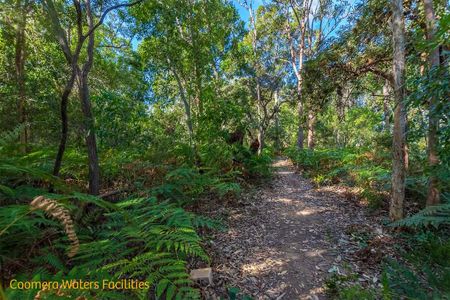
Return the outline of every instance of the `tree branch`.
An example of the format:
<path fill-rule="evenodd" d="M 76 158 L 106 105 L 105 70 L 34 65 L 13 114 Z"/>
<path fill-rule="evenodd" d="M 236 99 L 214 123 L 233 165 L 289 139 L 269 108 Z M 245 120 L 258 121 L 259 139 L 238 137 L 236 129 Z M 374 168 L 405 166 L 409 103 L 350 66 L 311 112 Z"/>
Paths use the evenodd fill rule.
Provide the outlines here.
<path fill-rule="evenodd" d="M 135 5 L 145 1 L 146 0 L 139 0 L 129 3 L 123 3 L 112 6 L 106 9 L 102 14 L 98 22 L 91 28 L 89 30 L 83 37 L 83 39 L 85 39 L 90 35 L 101 25 L 102 25 L 108 13 L 112 11 L 113 10 L 124 7 L 131 7 Z"/>

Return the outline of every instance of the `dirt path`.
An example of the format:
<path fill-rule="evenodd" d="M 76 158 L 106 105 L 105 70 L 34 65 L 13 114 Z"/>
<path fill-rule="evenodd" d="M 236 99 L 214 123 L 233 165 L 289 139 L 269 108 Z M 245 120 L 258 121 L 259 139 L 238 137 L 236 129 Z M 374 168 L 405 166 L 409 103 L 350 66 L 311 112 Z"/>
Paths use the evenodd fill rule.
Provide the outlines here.
<path fill-rule="evenodd" d="M 215 235 L 212 245 L 215 282 L 212 289 L 221 294 L 230 286 L 238 287 L 241 292 L 251 296 L 255 299 L 326 299 L 323 284 L 331 269 L 339 265 L 342 259 L 339 253 L 345 241 L 344 229 L 351 224 L 364 222 L 363 210 L 352 208 L 350 203 L 337 194 L 325 189 L 315 189 L 310 182 L 296 173 L 289 160 L 281 158 L 274 162 L 275 178 L 271 184 L 259 191 L 239 208 L 231 212 L 228 231 Z"/>

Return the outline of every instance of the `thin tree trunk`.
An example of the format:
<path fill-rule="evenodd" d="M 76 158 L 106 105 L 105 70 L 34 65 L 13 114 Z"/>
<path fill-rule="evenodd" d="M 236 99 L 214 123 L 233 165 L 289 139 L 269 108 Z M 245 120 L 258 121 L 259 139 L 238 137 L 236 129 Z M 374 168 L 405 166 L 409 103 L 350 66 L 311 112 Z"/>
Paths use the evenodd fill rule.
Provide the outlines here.
<path fill-rule="evenodd" d="M 298 120 L 297 139 L 297 148 L 299 149 L 303 149 L 304 147 L 304 139 L 303 122 L 303 118 L 304 110 L 303 106 L 302 87 L 302 82 L 298 80 L 297 85 L 297 102 L 298 100 L 297 107 Z"/>
<path fill-rule="evenodd" d="M 346 105 L 344 97 L 345 88 L 338 86 L 337 89 L 336 94 L 337 92 L 336 110 L 338 115 L 338 119 L 341 123 L 342 122 L 345 120 L 345 109 Z"/>
<path fill-rule="evenodd" d="M 308 148 L 311 150 L 313 150 L 315 146 L 315 140 L 314 142 L 315 136 L 315 126 L 316 116 L 311 112 L 309 112 L 308 115 L 308 133 L 307 140 Z"/>
<path fill-rule="evenodd" d="M 174 74 L 179 90 L 180 96 L 184 106 L 186 118 L 186 125 L 187 125 L 190 142 L 191 147 L 195 150 L 194 143 L 194 133 L 192 120 L 191 113 L 191 109 L 185 93 L 185 91 L 181 81 L 181 79 L 176 71 L 172 68 L 172 73 Z M 169 63 L 170 65 L 170 61 L 168 61 Z"/>
<path fill-rule="evenodd" d="M 60 144 L 55 162 L 53 173 L 58 175 L 60 170 L 62 160 L 66 145 L 68 128 L 67 113 L 67 107 L 68 99 L 74 84 L 75 78 L 78 77 L 79 83 L 79 94 L 84 118 L 83 122 L 86 136 L 86 144 L 88 149 L 89 169 L 89 192 L 96 195 L 99 194 L 100 184 L 100 172 L 95 133 L 95 122 L 92 111 L 89 93 L 88 76 L 93 64 L 94 54 L 95 30 L 103 23 L 108 12 L 121 7 L 127 7 L 135 5 L 143 1 L 138 0 L 127 4 L 120 4 L 112 6 L 105 10 L 96 24 L 94 24 L 94 16 L 91 10 L 91 5 L 90 0 L 84 0 L 84 5 L 81 5 L 80 0 L 72 0 L 76 14 L 76 27 L 77 37 L 76 46 L 73 54 L 70 45 L 70 25 L 68 30 L 64 30 L 61 26 L 60 20 L 56 9 L 53 0 L 44 0 L 43 3 L 48 17 L 51 22 L 56 40 L 59 44 L 68 64 L 71 68 L 72 72 L 70 78 L 66 84 L 61 97 L 61 120 L 62 124 Z M 88 39 L 88 44 L 86 48 L 87 59 L 82 68 L 79 67 L 78 62 L 79 56 L 86 38 Z M 86 12 L 86 18 L 89 31 L 83 36 L 83 6 Z"/>
<path fill-rule="evenodd" d="M 275 148 L 277 152 L 278 153 L 279 153 L 281 149 L 280 144 L 280 133 L 279 114 L 279 106 L 280 106 L 278 94 L 278 90 L 275 90 L 274 93 L 276 111 L 275 114 Z"/>
<path fill-rule="evenodd" d="M 256 99 L 258 107 L 258 115 L 259 119 L 258 132 L 258 136 L 257 136 L 259 144 L 258 145 L 257 154 L 260 155 L 264 147 L 264 133 L 265 135 L 264 121 L 265 121 L 263 117 L 261 117 L 262 111 L 264 110 L 262 100 L 260 80 L 258 73 L 255 77 L 256 83 Z M 251 5 L 246 4 L 246 7 L 249 13 L 250 24 L 252 25 L 252 48 L 256 66 L 256 74 L 259 64 L 257 53 L 257 40 L 258 38 L 256 25 L 256 21 L 253 10 Z"/>
<path fill-rule="evenodd" d="M 88 80 L 88 76 L 93 64 L 94 54 L 95 34 L 93 31 L 88 38 L 88 44 L 86 49 L 87 53 L 87 60 L 79 72 L 79 92 L 84 120 L 84 126 L 86 137 L 85 139 L 88 153 L 89 167 L 89 194 L 98 195 L 100 190 L 100 172 L 95 130 L 95 121 L 92 112 L 92 107 L 90 99 Z M 93 16 L 91 11 L 90 0 L 86 0 L 85 2 L 87 21 L 89 29 L 92 30 L 94 25 L 93 20 Z"/>
<path fill-rule="evenodd" d="M 257 154 L 260 155 L 261 155 L 265 145 L 265 129 L 263 125 L 260 125 L 258 131 L 258 137 L 257 135 L 258 141 L 258 147 Z"/>
<path fill-rule="evenodd" d="M 73 54 L 70 48 L 70 44 L 65 32 L 62 28 L 59 19 L 55 6 L 52 0 L 45 0 L 44 3 L 48 16 L 51 21 L 56 39 L 59 44 L 67 62 L 71 69 L 71 75 L 67 81 L 61 96 L 60 110 L 61 122 L 61 135 L 58 150 L 53 169 L 53 175 L 59 176 L 61 166 L 63 157 L 66 147 L 68 132 L 68 126 L 67 107 L 70 95 L 72 91 L 77 74 L 79 56 L 82 46 L 82 22 L 81 11 L 79 8 L 79 2 L 75 0 L 74 4 L 77 12 L 77 31 L 78 39 L 74 53 Z M 53 188 L 49 189 L 52 191 Z"/>
<path fill-rule="evenodd" d="M 438 144 L 438 134 L 439 119 L 435 112 L 435 110 L 438 104 L 438 99 L 435 97 L 431 97 L 429 101 L 429 115 L 428 138 L 428 162 L 430 169 L 429 182 L 428 180 L 427 206 L 441 203 L 440 202 L 440 194 L 438 188 L 438 179 L 434 174 L 435 168 L 439 165 Z M 435 16 L 432 0 L 423 0 L 426 22 L 427 34 L 427 38 L 430 42 L 434 39 L 435 31 L 436 31 Z M 439 48 L 437 47 L 430 51 L 428 58 L 429 66 L 430 70 L 439 66 Z"/>
<path fill-rule="evenodd" d="M 260 127 L 258 131 L 258 155 L 261 155 L 264 148 L 264 143 L 265 135 L 264 128 Z"/>
<path fill-rule="evenodd" d="M 257 155 L 261 155 L 265 145 L 265 124 L 264 126 L 265 119 L 264 109 L 262 101 L 261 88 L 261 86 L 259 82 L 259 78 L 257 76 L 256 81 L 256 93 L 257 97 L 258 111 L 259 121 L 257 139 L 258 137 L 258 146 Z M 262 113 L 264 116 L 262 117 L 261 118 Z"/>
<path fill-rule="evenodd" d="M 89 193 L 95 195 L 99 195 L 100 185 L 100 173 L 96 139 L 95 134 L 95 125 L 90 99 L 88 81 L 88 73 L 80 72 L 79 75 L 79 94 L 84 120 L 83 124 L 85 133 L 85 138 L 88 155 L 89 173 Z"/>
<path fill-rule="evenodd" d="M 393 138 L 393 159 L 392 182 L 392 196 L 389 213 L 391 220 L 400 220 L 403 216 L 403 205 L 405 194 L 405 148 L 406 112 L 404 104 L 404 92 L 405 60 L 405 43 L 403 11 L 403 7 L 402 0 L 392 0 L 392 11 L 393 47 L 393 64 L 394 86 L 395 104 Z"/>
<path fill-rule="evenodd" d="M 299 53 L 298 57 L 299 63 L 298 69 L 296 73 L 297 81 L 297 90 L 298 112 L 297 110 L 298 116 L 298 121 L 297 144 L 297 149 L 304 149 L 304 133 L 303 129 L 304 125 L 303 123 L 304 115 L 304 107 L 302 91 L 303 91 L 303 66 L 304 46 L 305 48 L 304 41 L 305 37 L 304 36 L 305 25 L 304 22 L 305 16 L 302 19 L 301 29 L 303 33 L 301 38 L 300 45 Z"/>
<path fill-rule="evenodd" d="M 61 97 L 60 109 L 61 123 L 61 133 L 60 142 L 57 154 L 54 165 L 53 172 L 53 176 L 59 176 L 61 165 L 67 142 L 68 132 L 68 120 L 67 109 L 69 97 L 73 88 L 76 76 L 76 69 L 72 68 L 71 76 L 66 84 Z"/>
<path fill-rule="evenodd" d="M 298 106 L 297 110 L 298 116 L 297 147 L 299 149 L 304 149 L 304 132 L 303 128 L 304 126 L 303 122 L 304 118 L 304 105 L 302 92 L 303 84 L 303 68 L 305 48 L 305 39 L 307 26 L 306 22 L 309 16 L 310 6 L 309 1 L 305 0 L 303 3 L 301 17 L 297 14 L 293 8 L 294 12 L 300 27 L 300 33 L 298 51 L 298 67 L 296 66 L 295 61 L 295 54 L 293 57 L 293 46 L 291 37 L 289 36 L 290 41 L 291 53 L 291 63 L 293 67 L 297 80 L 297 96 Z"/>
<path fill-rule="evenodd" d="M 28 120 L 26 104 L 25 70 L 26 52 L 26 39 L 25 34 L 27 11 L 26 13 L 27 5 L 26 1 L 22 6 L 20 0 L 17 0 L 17 9 L 20 14 L 19 20 L 17 26 L 16 35 L 15 56 L 16 79 L 18 91 L 18 106 L 20 122 L 24 127 L 20 133 L 21 153 L 28 153 L 28 126 L 27 124 Z"/>

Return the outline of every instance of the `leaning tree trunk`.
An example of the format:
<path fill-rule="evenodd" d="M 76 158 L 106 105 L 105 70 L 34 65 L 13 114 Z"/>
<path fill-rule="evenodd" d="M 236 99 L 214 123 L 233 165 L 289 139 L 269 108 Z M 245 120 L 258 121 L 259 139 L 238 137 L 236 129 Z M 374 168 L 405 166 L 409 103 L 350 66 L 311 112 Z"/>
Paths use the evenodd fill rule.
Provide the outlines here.
<path fill-rule="evenodd" d="M 403 216 L 403 205 L 405 194 L 405 151 L 406 139 L 405 135 L 406 127 L 406 112 L 404 104 L 404 99 L 405 53 L 405 41 L 403 11 L 402 0 L 392 0 L 392 19 L 393 41 L 393 64 L 394 86 L 395 104 L 393 138 L 393 158 L 392 181 L 392 196 L 389 213 L 391 220 L 400 220 Z"/>
<path fill-rule="evenodd" d="M 440 196 L 438 188 L 438 178 L 433 173 L 436 167 L 439 163 L 438 146 L 438 134 L 439 119 L 435 111 L 438 104 L 438 100 L 436 96 L 432 96 L 429 101 L 429 112 L 428 143 L 428 162 L 430 169 L 430 174 L 428 184 L 428 191 L 426 205 L 434 205 L 440 203 Z M 434 38 L 436 28 L 435 21 L 435 15 L 432 0 L 423 0 L 426 20 L 427 38 L 431 42 Z M 439 56 L 439 48 L 437 47 L 431 50 L 428 57 L 428 61 L 430 70 L 439 66 L 440 57 Z"/>

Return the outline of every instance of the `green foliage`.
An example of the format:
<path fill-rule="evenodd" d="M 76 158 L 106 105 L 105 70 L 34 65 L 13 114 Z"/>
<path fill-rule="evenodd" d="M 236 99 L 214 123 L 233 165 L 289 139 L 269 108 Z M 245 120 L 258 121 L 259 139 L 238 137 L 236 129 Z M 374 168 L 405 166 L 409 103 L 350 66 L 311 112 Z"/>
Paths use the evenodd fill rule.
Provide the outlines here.
<path fill-rule="evenodd" d="M 450 225 L 450 202 L 440 204 L 426 207 L 418 213 L 404 219 L 398 221 L 392 224 L 392 226 L 401 227 L 417 227 L 415 228 L 423 227 L 432 226 L 436 228 L 443 226 L 444 227 Z"/>
<path fill-rule="evenodd" d="M 361 190 L 360 197 L 367 200 L 370 206 L 374 208 L 380 207 L 383 203 L 384 196 L 382 192 L 388 192 L 390 188 L 390 178 L 389 163 L 385 162 L 385 153 L 374 153 L 368 150 L 347 148 L 343 149 L 323 149 L 311 151 L 307 150 L 300 151 L 294 148 L 290 148 L 285 152 L 298 166 L 304 170 L 304 174 L 312 178 L 316 184 L 321 185 L 339 184 L 359 187 Z"/>
<path fill-rule="evenodd" d="M 266 148 L 260 156 L 254 155 L 248 157 L 243 160 L 244 168 L 244 172 L 248 173 L 248 176 L 255 178 L 259 177 L 266 178 L 270 177 L 272 173 L 271 172 L 271 168 L 272 158 L 271 152 Z"/>
<path fill-rule="evenodd" d="M 361 287 L 362 286 L 355 285 L 350 287 L 346 288 L 340 290 L 339 293 L 338 299 L 345 300 L 353 300 L 357 299 L 368 300 L 373 300 L 377 299 L 375 294 L 373 290 Z"/>
<path fill-rule="evenodd" d="M 198 298 L 198 293 L 192 286 L 186 267 L 186 260 L 190 257 L 197 257 L 208 262 L 209 260 L 201 245 L 201 240 L 195 229 L 201 227 L 216 228 L 220 225 L 206 217 L 199 217 L 180 208 L 175 203 L 159 202 L 154 198 L 133 198 L 117 203 L 117 208 L 110 212 L 104 212 L 103 217 L 107 219 L 98 225 L 90 224 L 86 229 L 78 228 L 81 242 L 80 251 L 73 260 L 76 265 L 75 269 L 71 269 L 67 261 L 60 255 L 64 249 L 65 238 L 61 236 L 48 245 L 42 244 L 42 248 L 30 253 L 32 265 L 24 277 L 40 275 L 42 280 L 55 280 L 50 270 L 61 270 L 63 278 L 78 270 L 82 270 L 82 280 L 93 280 L 91 273 L 103 274 L 103 279 L 116 280 L 130 278 L 149 281 L 150 287 L 138 292 L 142 296 L 153 291 L 157 298 L 172 299 Z M 23 249 L 31 247 L 35 242 L 46 236 L 60 226 L 57 222 L 47 219 L 38 211 L 30 213 L 30 208 L 24 204 L 1 208 L 1 252 L 6 254 L 3 258 L 22 260 L 19 253 L 11 253 L 10 249 L 18 248 Z M 89 203 L 104 205 L 99 199 L 94 201 L 94 197 L 77 195 L 79 199 L 83 198 Z M 17 292 L 7 289 L 6 293 L 14 298 Z M 103 295 L 100 289 L 97 294 Z M 40 271 L 41 266 L 47 266 Z"/>
<path fill-rule="evenodd" d="M 92 70 L 88 73 L 89 103 L 80 110 L 78 78 L 69 98 L 67 112 L 69 123 L 67 143 L 58 179 L 51 175 L 61 135 L 61 109 L 59 101 L 70 74 L 67 58 L 52 30 L 55 25 L 59 25 L 74 52 L 78 27 L 86 38 L 82 50 L 87 50 L 87 2 L 77 9 L 71 1 L 55 1 L 59 24 L 47 15 L 46 5 L 54 1 L 1 1 L 0 19 L 0 252 L 2 276 L 16 276 L 23 279 L 106 278 L 113 280 L 134 277 L 151 282 L 150 289 L 139 291 L 65 291 L 67 297 L 87 296 L 101 299 L 196 298 L 199 294 L 187 277 L 187 262 L 193 259 L 210 262 L 197 231 L 223 228 L 221 222 L 186 211 L 186 207 L 201 209 L 201 201 L 234 199 L 247 184 L 271 177 L 272 146 L 278 152 L 283 150 L 318 185 L 340 184 L 358 188 L 360 197 L 376 208 L 384 205 L 391 189 L 393 91 L 388 80 L 392 69 L 392 33 L 389 27 L 391 12 L 386 0 L 350 1 L 319 1 L 307 15 L 310 21 L 301 33 L 295 11 L 304 12 L 295 1 L 254 1 L 252 24 L 245 24 L 234 2 L 226 0 L 192 1 L 182 0 L 144 1 L 109 11 L 106 19 L 90 36 L 95 36 Z M 436 176 L 443 203 L 423 210 L 393 225 L 435 232 L 440 239 L 449 225 L 450 159 L 450 123 L 448 46 L 450 19 L 446 1 L 433 1 L 437 26 L 434 39 L 428 41 L 422 4 L 405 1 L 405 20 L 408 45 L 405 80 L 408 127 L 407 136 L 409 163 L 406 181 L 406 203 L 422 207 L 425 201 L 429 175 Z M 389 264 L 383 276 L 383 297 L 444 298 L 448 292 L 447 265 L 441 262 L 449 257 L 446 241 L 419 242 L 422 264 L 413 262 Z M 79 255 L 68 261 L 64 254 L 68 241 L 60 224 L 38 211 L 31 211 L 28 204 L 37 194 L 53 199 L 71 212 L 82 245 Z M 88 131 L 97 138 L 102 191 L 107 199 L 85 195 L 89 182 L 89 157 L 85 148 Z M 347 279 L 337 276 L 334 280 L 344 285 L 329 283 L 336 296 L 345 299 L 372 299 L 372 291 L 345 285 Z M 438 119 L 437 143 L 438 165 L 430 169 L 427 159 L 429 116 Z M 314 133 L 315 150 L 298 151 L 294 147 L 300 125 L 305 133 Z M 439 46 L 441 60 L 440 67 L 427 67 L 422 58 Z M 111 3 L 97 1 L 91 5 L 95 24 Z M 298 113 L 298 79 L 292 67 L 302 75 L 303 116 Z M 8 290 L 6 294 L 15 299 L 33 298 L 37 291 L 24 292 Z M 256 155 L 257 137 L 265 135 L 265 147 L 260 155 Z M 231 288 L 229 298 L 236 298 L 240 291 Z M 437 104 L 431 108 L 429 98 L 433 96 Z M 56 291 L 48 291 L 48 298 L 56 297 Z M 297 53 L 303 53 L 303 64 L 298 60 Z M 92 117 L 84 111 L 92 105 Z M 85 130 L 91 120 L 94 126 Z"/>
<path fill-rule="evenodd" d="M 3 148 L 14 144 L 17 139 L 19 138 L 20 134 L 25 128 L 29 126 L 29 124 L 25 123 L 24 123 L 17 125 L 14 129 L 4 132 L 0 133 L 0 150 Z"/>
<path fill-rule="evenodd" d="M 362 289 L 359 285 L 351 284 L 356 278 L 357 280 L 357 275 L 351 273 L 347 275 L 341 274 L 333 270 L 332 274 L 326 280 L 324 284 L 326 289 L 327 294 L 334 298 L 339 299 L 345 300 L 358 299 L 364 299 L 368 300 L 372 299 L 376 299 L 374 291 L 367 289 Z"/>
<path fill-rule="evenodd" d="M 450 243 L 446 234 L 442 232 L 420 232 L 410 238 L 409 246 L 413 248 L 412 251 L 402 253 L 408 263 L 403 264 L 393 260 L 389 260 L 384 268 L 383 293 L 390 299 L 404 298 L 413 299 L 446 299 L 450 293 Z"/>
<path fill-rule="evenodd" d="M 229 288 L 228 289 L 228 299 L 231 300 L 236 300 L 240 299 L 241 300 L 250 300 L 254 299 L 245 294 L 242 294 L 239 288 L 235 287 L 231 287 Z M 221 299 L 223 299 L 222 297 Z"/>
<path fill-rule="evenodd" d="M 240 186 L 238 183 L 231 181 L 235 178 L 233 173 L 219 175 L 215 170 L 204 170 L 195 168 L 181 167 L 168 172 L 164 178 L 164 184 L 161 185 L 152 189 L 151 193 L 157 196 L 177 201 L 181 204 L 191 202 L 209 193 L 222 198 L 227 195 L 237 195 L 240 191 Z"/>

